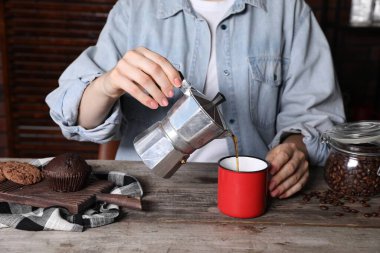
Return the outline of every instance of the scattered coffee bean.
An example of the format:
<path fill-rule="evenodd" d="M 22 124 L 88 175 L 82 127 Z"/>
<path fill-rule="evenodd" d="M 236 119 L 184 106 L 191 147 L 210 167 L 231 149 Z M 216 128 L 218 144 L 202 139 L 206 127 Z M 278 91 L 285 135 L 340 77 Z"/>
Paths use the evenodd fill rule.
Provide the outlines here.
<path fill-rule="evenodd" d="M 351 203 L 355 203 L 357 201 L 354 199 L 350 199 L 349 203 L 350 202 Z"/>
<path fill-rule="evenodd" d="M 359 211 L 355 209 L 350 209 L 350 212 L 353 213 L 358 213 Z"/>
<path fill-rule="evenodd" d="M 325 190 L 327 191 L 305 193 L 303 199 L 304 203 L 310 203 L 313 199 L 318 199 L 319 205 L 320 210 L 327 210 L 331 209 L 334 213 L 335 216 L 344 216 L 344 213 L 352 213 L 352 215 L 359 213 L 363 214 L 363 216 L 368 218 L 371 217 L 380 217 L 380 206 L 375 205 L 377 207 L 370 210 L 371 204 L 367 203 L 371 201 L 371 199 L 367 197 L 365 198 L 360 198 L 352 196 L 349 196 L 329 190 Z M 351 207 L 350 205 L 352 202 L 355 203 L 361 203 L 362 208 L 367 208 L 366 212 Z M 358 207 L 358 204 L 356 204 L 355 207 Z M 338 209 L 339 205 L 342 208 Z"/>
<path fill-rule="evenodd" d="M 310 197 L 308 194 L 305 194 L 303 198 L 304 203 L 305 202 L 309 202 L 311 198 Z"/>

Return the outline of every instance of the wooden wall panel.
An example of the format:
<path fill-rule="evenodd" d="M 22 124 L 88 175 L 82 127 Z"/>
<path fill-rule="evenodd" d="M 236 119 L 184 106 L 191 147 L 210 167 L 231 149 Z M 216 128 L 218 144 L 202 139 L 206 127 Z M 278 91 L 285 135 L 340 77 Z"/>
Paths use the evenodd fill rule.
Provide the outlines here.
<path fill-rule="evenodd" d="M 1 73 L 1 84 L 0 94 L 1 118 L 2 129 L 0 133 L 0 152 L 5 156 L 9 156 L 10 152 L 11 135 L 8 134 L 10 128 L 9 99 L 9 90 L 7 85 L 4 84 L 8 82 L 8 70 L 7 51 L 5 28 L 5 20 L 3 17 L 5 16 L 4 9 L 4 3 L 2 0 L 0 3 L 0 39 Z"/>
<path fill-rule="evenodd" d="M 335 18 L 330 21 L 329 26 L 333 31 L 334 36 L 330 38 L 339 82 L 343 92 L 347 117 L 349 121 L 368 120 L 380 120 L 380 51 L 380 27 L 352 27 L 349 23 L 351 0 L 334 0 L 330 6 L 335 8 Z"/>
<path fill-rule="evenodd" d="M 0 61 L 0 157 L 6 156 L 5 155 L 6 151 L 5 150 L 7 146 L 6 135 L 6 127 L 5 112 L 4 103 L 3 90 L 2 79 L 3 81 L 2 61 Z M 2 56 L 1 53 L 2 50 L 0 48 L 0 60 Z"/>
<path fill-rule="evenodd" d="M 8 66 L 8 80 L 4 84 L 9 93 L 9 110 L 11 125 L 11 130 L 8 134 L 12 137 L 9 144 L 10 155 L 16 157 L 40 157 L 53 156 L 64 152 L 73 151 L 78 152 L 86 158 L 97 158 L 98 145 L 90 143 L 81 143 L 64 139 L 59 129 L 49 117 L 48 108 L 44 102 L 45 96 L 58 85 L 57 80 L 65 68 L 87 47 L 94 44 L 110 10 L 116 0 L 83 0 L 79 1 L 57 0 L 3 0 L 5 29 L 6 59 Z"/>

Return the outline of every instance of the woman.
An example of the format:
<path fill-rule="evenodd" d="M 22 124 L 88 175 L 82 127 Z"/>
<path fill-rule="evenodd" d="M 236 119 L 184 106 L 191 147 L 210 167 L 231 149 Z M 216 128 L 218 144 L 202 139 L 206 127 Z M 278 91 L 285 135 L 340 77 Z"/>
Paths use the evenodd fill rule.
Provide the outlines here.
<path fill-rule="evenodd" d="M 179 88 L 181 84 L 180 70 L 193 86 L 211 98 L 218 90 L 228 98 L 222 106 L 223 115 L 234 134 L 238 136 L 240 153 L 265 158 L 271 163 L 272 178 L 269 186 L 272 197 L 286 198 L 300 190 L 305 184 L 309 176 L 309 164 L 322 165 L 327 157 L 327 146 L 320 142 L 320 134 L 335 124 L 344 121 L 344 112 L 339 88 L 335 79 L 332 60 L 328 44 L 308 5 L 302 0 L 225 0 L 217 1 L 195 0 L 119 0 L 111 11 L 96 45 L 85 50 L 65 71 L 60 78 L 58 88 L 48 95 L 47 100 L 52 118 L 61 128 L 64 135 L 70 139 L 103 143 L 118 137 L 121 141 L 116 159 L 139 160 L 132 143 L 135 136 L 163 117 L 180 95 Z M 234 153 L 233 144 L 224 139 L 214 141 L 194 153 L 191 161 L 215 162 L 223 156 Z"/>

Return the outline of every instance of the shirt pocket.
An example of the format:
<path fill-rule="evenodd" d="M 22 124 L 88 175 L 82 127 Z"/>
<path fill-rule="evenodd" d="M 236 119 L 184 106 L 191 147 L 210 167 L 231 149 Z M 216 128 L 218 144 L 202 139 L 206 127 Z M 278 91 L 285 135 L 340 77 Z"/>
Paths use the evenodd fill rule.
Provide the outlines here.
<path fill-rule="evenodd" d="M 249 93 L 249 101 L 251 119 L 256 126 L 262 128 L 274 128 L 275 126 L 277 115 L 279 111 L 279 103 L 280 93 L 284 75 L 288 67 L 288 60 L 281 57 L 276 57 L 261 56 L 257 57 L 248 57 L 249 62 L 250 74 L 249 80 L 250 84 Z"/>

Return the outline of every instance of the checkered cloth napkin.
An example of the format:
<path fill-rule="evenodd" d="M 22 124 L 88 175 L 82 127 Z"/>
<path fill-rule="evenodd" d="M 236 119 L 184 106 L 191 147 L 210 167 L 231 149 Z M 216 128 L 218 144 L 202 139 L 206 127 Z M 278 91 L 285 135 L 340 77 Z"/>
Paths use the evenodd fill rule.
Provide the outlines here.
<path fill-rule="evenodd" d="M 0 228 L 11 227 L 22 230 L 34 231 L 51 230 L 55 230 L 76 232 L 80 232 L 87 228 L 97 227 L 113 223 L 121 214 L 119 206 L 102 202 L 98 202 L 92 209 L 88 209 L 84 213 L 72 215 L 64 208 L 50 207 L 52 208 L 41 208 L 5 202 L 0 202 Z M 108 180 L 114 182 L 116 186 L 111 192 L 111 194 L 121 194 L 133 197 L 142 197 L 143 191 L 141 186 L 137 179 L 124 173 L 123 172 L 93 172 L 93 175 L 99 179 Z M 33 161 L 32 164 L 40 168 L 49 162 L 53 158 L 46 158 Z"/>

